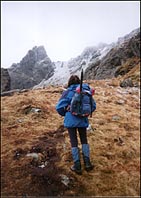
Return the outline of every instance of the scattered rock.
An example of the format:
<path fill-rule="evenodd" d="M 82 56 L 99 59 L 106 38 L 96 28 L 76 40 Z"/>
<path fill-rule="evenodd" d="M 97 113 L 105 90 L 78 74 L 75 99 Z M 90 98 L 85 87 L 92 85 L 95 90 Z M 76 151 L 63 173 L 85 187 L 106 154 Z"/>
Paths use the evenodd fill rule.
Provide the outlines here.
<path fill-rule="evenodd" d="M 39 165 L 38 167 L 43 168 L 45 168 L 45 164 L 41 164 L 43 165 Z"/>
<path fill-rule="evenodd" d="M 113 117 L 112 115 L 112 120 L 115 121 L 117 121 L 121 119 L 122 118 L 118 115 L 114 115 Z"/>
<path fill-rule="evenodd" d="M 25 156 L 30 157 L 32 157 L 33 160 L 38 161 L 40 160 L 40 162 L 43 157 L 44 156 L 40 153 L 29 153 Z"/>
<path fill-rule="evenodd" d="M 38 113 L 41 112 L 41 109 L 37 108 L 31 108 L 30 112 L 34 113 Z"/>
<path fill-rule="evenodd" d="M 120 137 L 116 138 L 114 140 L 115 143 L 116 141 L 117 145 L 121 146 L 125 145 L 125 144 L 122 138 Z"/>
<path fill-rule="evenodd" d="M 25 114 L 33 113 L 37 113 L 41 112 L 41 109 L 39 108 L 33 107 L 30 105 L 26 105 L 28 106 L 24 107 L 23 112 Z"/>
<path fill-rule="evenodd" d="M 121 105 L 122 105 L 126 102 L 125 101 L 121 99 L 117 101 L 114 103 Z"/>
<path fill-rule="evenodd" d="M 6 91 L 2 92 L 1 95 L 2 96 L 11 96 L 15 93 L 19 93 L 20 91 L 20 89 L 12 89 L 14 90 Z"/>
<path fill-rule="evenodd" d="M 120 83 L 120 87 L 133 87 L 134 85 L 131 78 L 128 78 L 126 79 L 121 82 Z"/>
<path fill-rule="evenodd" d="M 13 158 L 14 160 L 18 160 L 22 157 L 25 156 L 26 152 L 27 151 L 25 151 L 21 148 L 17 148 L 14 152 L 14 157 Z"/>
<path fill-rule="evenodd" d="M 17 122 L 21 123 L 25 120 L 22 118 L 21 119 L 17 119 Z"/>
<path fill-rule="evenodd" d="M 69 186 L 68 185 L 70 182 L 69 178 L 65 175 L 64 174 L 60 174 L 61 180 L 61 181 L 65 186 Z"/>

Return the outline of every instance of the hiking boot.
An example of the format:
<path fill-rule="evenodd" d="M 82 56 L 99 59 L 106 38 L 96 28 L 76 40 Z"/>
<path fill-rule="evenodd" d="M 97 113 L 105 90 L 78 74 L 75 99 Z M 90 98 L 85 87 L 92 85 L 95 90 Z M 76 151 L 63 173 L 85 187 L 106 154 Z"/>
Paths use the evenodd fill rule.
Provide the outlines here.
<path fill-rule="evenodd" d="M 72 147 L 72 155 L 74 163 L 74 164 L 70 169 L 78 174 L 82 174 L 81 167 L 80 158 L 79 151 L 78 147 Z"/>
<path fill-rule="evenodd" d="M 86 171 L 90 171 L 93 170 L 94 166 L 95 165 L 92 165 L 89 158 L 84 156 L 83 159 L 84 159 L 84 163 L 85 169 Z"/>
<path fill-rule="evenodd" d="M 92 170 L 94 168 L 94 164 L 93 166 L 90 161 L 90 156 L 89 158 L 90 154 L 89 144 L 82 144 L 82 150 L 83 158 L 84 162 L 85 170 L 88 171 Z"/>
<path fill-rule="evenodd" d="M 78 174 L 80 174 L 81 176 L 82 173 L 80 160 L 78 160 L 75 162 L 74 163 L 73 167 L 72 165 L 70 169 Z"/>

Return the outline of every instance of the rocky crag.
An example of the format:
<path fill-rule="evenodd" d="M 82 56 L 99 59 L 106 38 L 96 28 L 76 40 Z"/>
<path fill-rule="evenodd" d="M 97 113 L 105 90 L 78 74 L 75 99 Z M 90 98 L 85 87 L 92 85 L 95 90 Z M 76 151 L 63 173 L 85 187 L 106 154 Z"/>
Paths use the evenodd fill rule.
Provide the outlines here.
<path fill-rule="evenodd" d="M 98 79 L 96 80 L 111 78 L 116 77 L 120 75 L 124 75 L 130 71 L 134 67 L 139 63 L 140 55 L 140 34 L 139 30 L 137 30 L 132 33 L 132 32 L 124 37 L 119 39 L 116 46 L 109 51 L 101 60 L 96 61 L 96 62 L 89 65 L 85 72 L 85 79 Z M 129 36 L 132 35 L 132 37 Z"/>
<path fill-rule="evenodd" d="M 20 63 L 14 64 L 8 69 L 10 75 L 11 81 L 11 89 L 25 89 L 30 88 L 37 84 L 39 84 L 42 79 L 46 79 L 46 80 L 52 76 L 54 71 L 54 65 L 51 61 L 49 57 L 47 55 L 45 50 L 43 46 L 38 46 L 40 47 L 35 47 L 31 50 L 29 50 L 26 56 L 22 59 Z"/>

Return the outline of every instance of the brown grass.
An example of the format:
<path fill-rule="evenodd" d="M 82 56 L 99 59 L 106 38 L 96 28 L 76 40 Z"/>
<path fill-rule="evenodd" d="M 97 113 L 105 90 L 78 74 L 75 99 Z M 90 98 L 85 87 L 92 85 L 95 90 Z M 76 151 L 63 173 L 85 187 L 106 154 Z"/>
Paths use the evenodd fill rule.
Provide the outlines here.
<path fill-rule="evenodd" d="M 2 187 L 1 185 L 2 196 L 57 196 L 69 195 L 86 196 L 139 196 L 140 192 L 140 130 L 139 126 L 140 124 L 139 109 L 140 105 L 138 88 L 120 88 L 117 79 L 110 79 L 112 80 L 89 81 L 89 84 L 94 87 L 96 91 L 94 97 L 97 103 L 97 109 L 89 120 L 93 130 L 87 132 L 91 151 L 91 160 L 95 166 L 94 170 L 88 173 L 83 169 L 82 177 L 70 171 L 69 167 L 72 165 L 72 159 L 70 151 L 70 145 L 67 131 L 63 126 L 63 118 L 56 113 L 55 106 L 62 92 L 62 87 L 49 87 L 45 89 L 32 90 L 24 93 L 16 94 L 12 96 L 6 96 L 1 98 L 1 163 L 1 175 Z M 25 155 L 30 152 L 36 152 L 40 157 L 37 161 Z M 62 183 L 61 173 L 69 178 L 68 186 Z M 31 112 L 31 108 L 39 108 L 41 112 Z M 46 164 L 43 169 L 39 166 Z M 79 146 L 81 150 L 80 141 Z"/>
<path fill-rule="evenodd" d="M 136 57 L 132 58 L 127 59 L 127 60 L 121 67 L 120 66 L 118 70 L 122 73 L 123 72 L 124 74 L 122 79 L 121 77 L 121 80 L 125 79 L 130 78 L 132 79 L 133 83 L 138 84 L 140 84 L 140 58 Z M 117 78 L 120 80 L 120 77 Z"/>

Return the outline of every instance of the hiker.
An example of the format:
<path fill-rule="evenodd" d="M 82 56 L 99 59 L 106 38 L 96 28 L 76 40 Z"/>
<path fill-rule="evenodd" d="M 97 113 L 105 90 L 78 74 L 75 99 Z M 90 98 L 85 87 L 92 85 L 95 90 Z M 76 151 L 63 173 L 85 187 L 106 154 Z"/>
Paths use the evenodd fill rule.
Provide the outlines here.
<path fill-rule="evenodd" d="M 71 170 L 79 174 L 82 174 L 80 158 L 79 150 L 78 146 L 77 131 L 78 131 L 82 147 L 82 151 L 85 169 L 87 171 L 88 171 L 92 170 L 94 166 L 91 164 L 90 157 L 90 150 L 87 138 L 87 128 L 89 124 L 88 117 L 81 117 L 74 115 L 70 112 L 69 108 L 71 101 L 76 89 L 80 84 L 80 80 L 78 76 L 76 75 L 71 75 L 68 81 L 68 86 L 67 90 L 64 91 L 56 106 L 56 109 L 58 113 L 62 116 L 64 116 L 64 128 L 65 126 L 68 130 L 68 132 L 70 139 L 71 147 L 71 151 L 74 163 L 74 164 L 75 165 L 71 166 Z M 92 113 L 96 108 L 96 104 L 93 98 L 93 100 Z M 83 87 L 90 88 L 88 84 L 83 84 Z"/>

